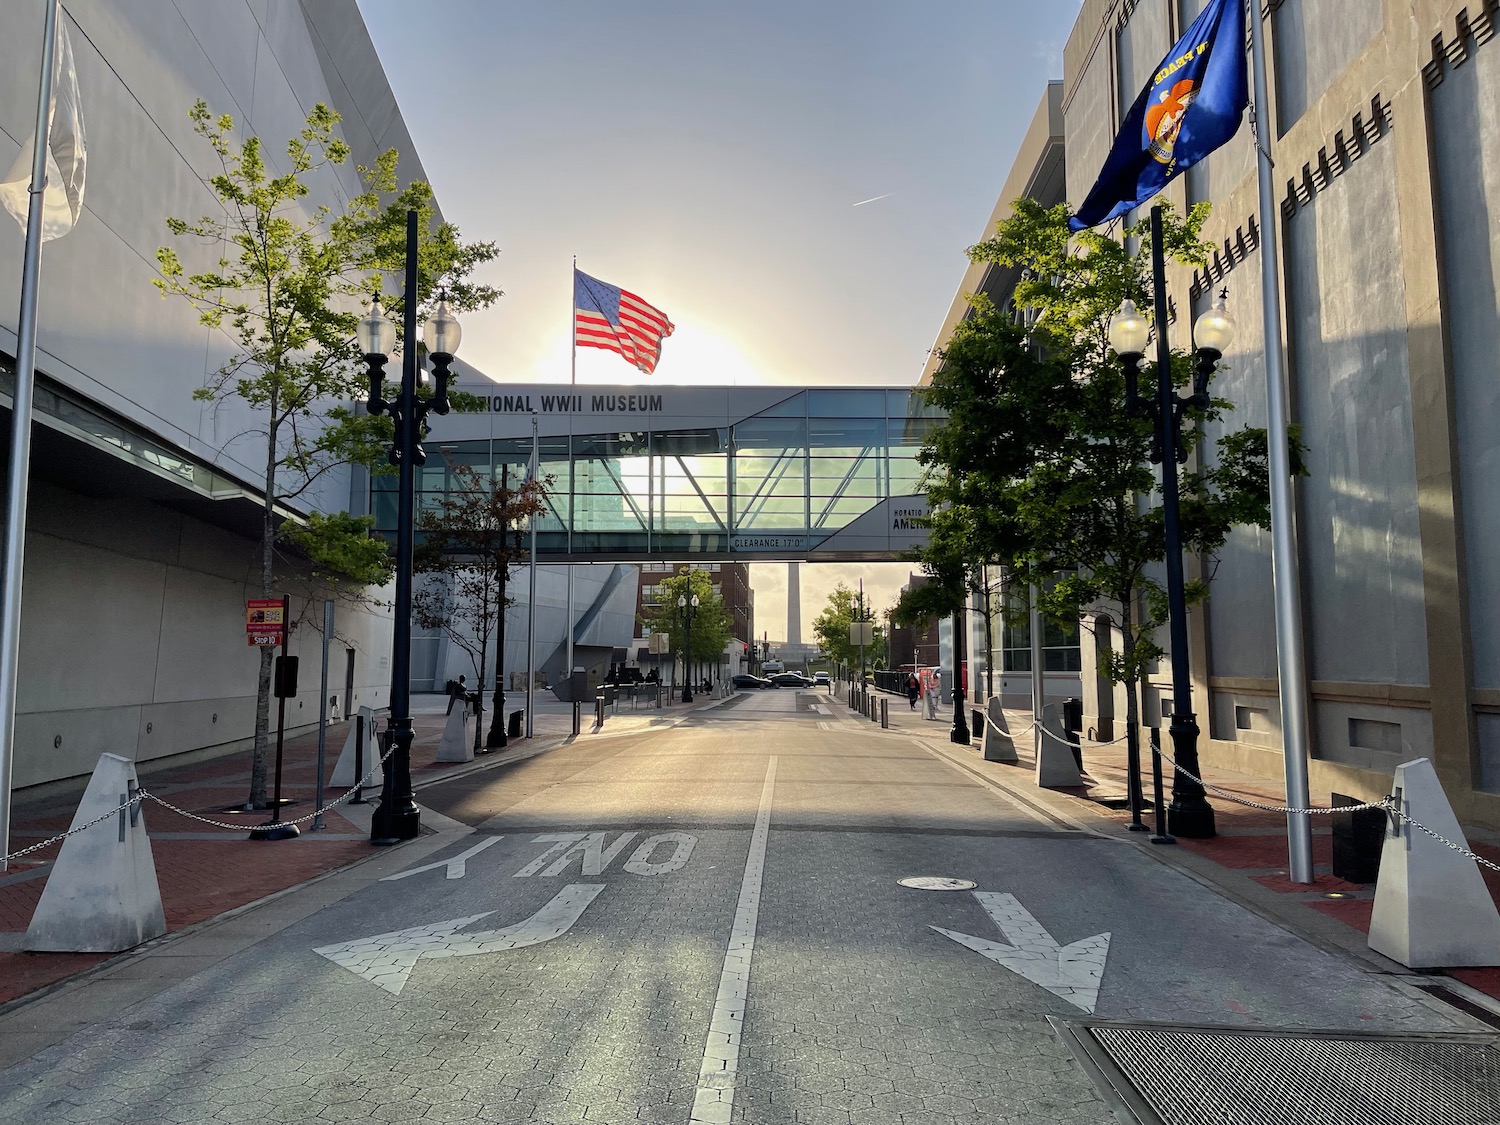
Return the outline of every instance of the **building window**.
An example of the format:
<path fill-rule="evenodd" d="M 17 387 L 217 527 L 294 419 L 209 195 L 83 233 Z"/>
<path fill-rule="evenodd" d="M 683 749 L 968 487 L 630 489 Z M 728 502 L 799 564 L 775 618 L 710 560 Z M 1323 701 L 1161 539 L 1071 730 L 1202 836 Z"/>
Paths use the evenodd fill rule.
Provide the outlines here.
<path fill-rule="evenodd" d="M 1003 672 L 1029 673 L 1032 669 L 1029 593 L 1025 588 L 1007 590 L 1004 624 L 1002 628 Z M 1043 672 L 1081 672 L 1080 630 L 1075 626 L 1071 630 L 1049 618 L 1043 618 Z"/>

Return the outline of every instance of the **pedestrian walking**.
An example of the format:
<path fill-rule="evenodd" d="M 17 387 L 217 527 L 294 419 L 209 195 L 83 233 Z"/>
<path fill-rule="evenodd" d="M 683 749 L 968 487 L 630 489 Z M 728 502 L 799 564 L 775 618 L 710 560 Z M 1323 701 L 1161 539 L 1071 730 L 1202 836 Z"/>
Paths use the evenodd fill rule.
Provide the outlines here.
<path fill-rule="evenodd" d="M 906 686 L 910 709 L 915 711 L 920 695 L 920 682 L 914 672 L 909 674 Z"/>

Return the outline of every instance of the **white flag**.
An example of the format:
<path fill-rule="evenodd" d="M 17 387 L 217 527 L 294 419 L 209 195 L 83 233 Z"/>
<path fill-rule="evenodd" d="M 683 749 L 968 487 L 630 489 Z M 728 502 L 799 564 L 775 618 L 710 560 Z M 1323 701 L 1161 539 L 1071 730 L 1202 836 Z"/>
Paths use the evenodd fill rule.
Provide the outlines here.
<path fill-rule="evenodd" d="M 41 239 L 45 241 L 64 236 L 75 226 L 81 214 L 84 192 L 86 157 L 85 137 L 74 58 L 66 28 L 66 17 L 57 21 L 52 94 L 49 110 L 48 145 Z M 0 203 L 25 230 L 29 203 L 29 190 L 35 138 L 25 144 L 0 184 Z"/>

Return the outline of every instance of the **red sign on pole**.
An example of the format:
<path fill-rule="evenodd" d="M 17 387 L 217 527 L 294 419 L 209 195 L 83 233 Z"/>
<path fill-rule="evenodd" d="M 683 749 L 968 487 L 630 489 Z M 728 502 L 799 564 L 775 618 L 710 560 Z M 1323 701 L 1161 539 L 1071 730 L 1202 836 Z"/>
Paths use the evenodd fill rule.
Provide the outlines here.
<path fill-rule="evenodd" d="M 283 644 L 285 628 L 285 606 L 282 598 L 270 599 L 246 599 L 246 623 L 247 643 L 251 646 L 278 646 Z"/>

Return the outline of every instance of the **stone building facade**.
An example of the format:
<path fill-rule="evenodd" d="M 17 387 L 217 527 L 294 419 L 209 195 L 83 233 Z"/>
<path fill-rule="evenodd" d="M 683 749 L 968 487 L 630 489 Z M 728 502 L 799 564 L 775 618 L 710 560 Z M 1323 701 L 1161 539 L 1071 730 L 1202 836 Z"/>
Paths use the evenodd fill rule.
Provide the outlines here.
<path fill-rule="evenodd" d="M 1500 827 L 1500 521 L 1491 505 L 1500 488 L 1500 319 L 1496 282 L 1500 267 L 1500 53 L 1497 0 L 1272 0 L 1266 25 L 1271 104 L 1259 113 L 1275 168 L 1279 245 L 1263 247 L 1257 217 L 1256 160 L 1250 127 L 1164 193 L 1178 208 L 1206 200 L 1215 208 L 1205 234 L 1218 247 L 1206 271 L 1171 270 L 1173 343 L 1186 346 L 1190 323 L 1223 286 L 1239 332 L 1214 391 L 1236 404 L 1227 425 L 1265 424 L 1266 406 L 1260 253 L 1275 252 L 1283 286 L 1283 334 L 1292 414 L 1308 450 L 1308 474 L 1296 483 L 1296 530 L 1301 567 L 1314 796 L 1338 792 L 1368 798 L 1383 793 L 1398 762 L 1431 756 L 1461 817 Z M 1190 560 L 1190 568 L 1214 574 L 1209 600 L 1189 613 L 1195 698 L 1205 759 L 1271 777 L 1282 774 L 1279 702 L 1269 533 L 1242 528 L 1215 559 Z M 1159 59 L 1204 6 L 1205 0 L 1085 0 L 1065 50 L 1057 113 L 1066 154 L 1066 199 L 1080 202 L 1097 175 L 1123 117 Z M 1083 645 L 1083 687 L 1089 726 L 1124 712 L 1092 670 L 1093 644 Z M 1166 660 L 1147 693 L 1148 720 L 1167 691 Z M 1036 154 L 1023 151 L 1017 173 L 1032 171 Z"/>

